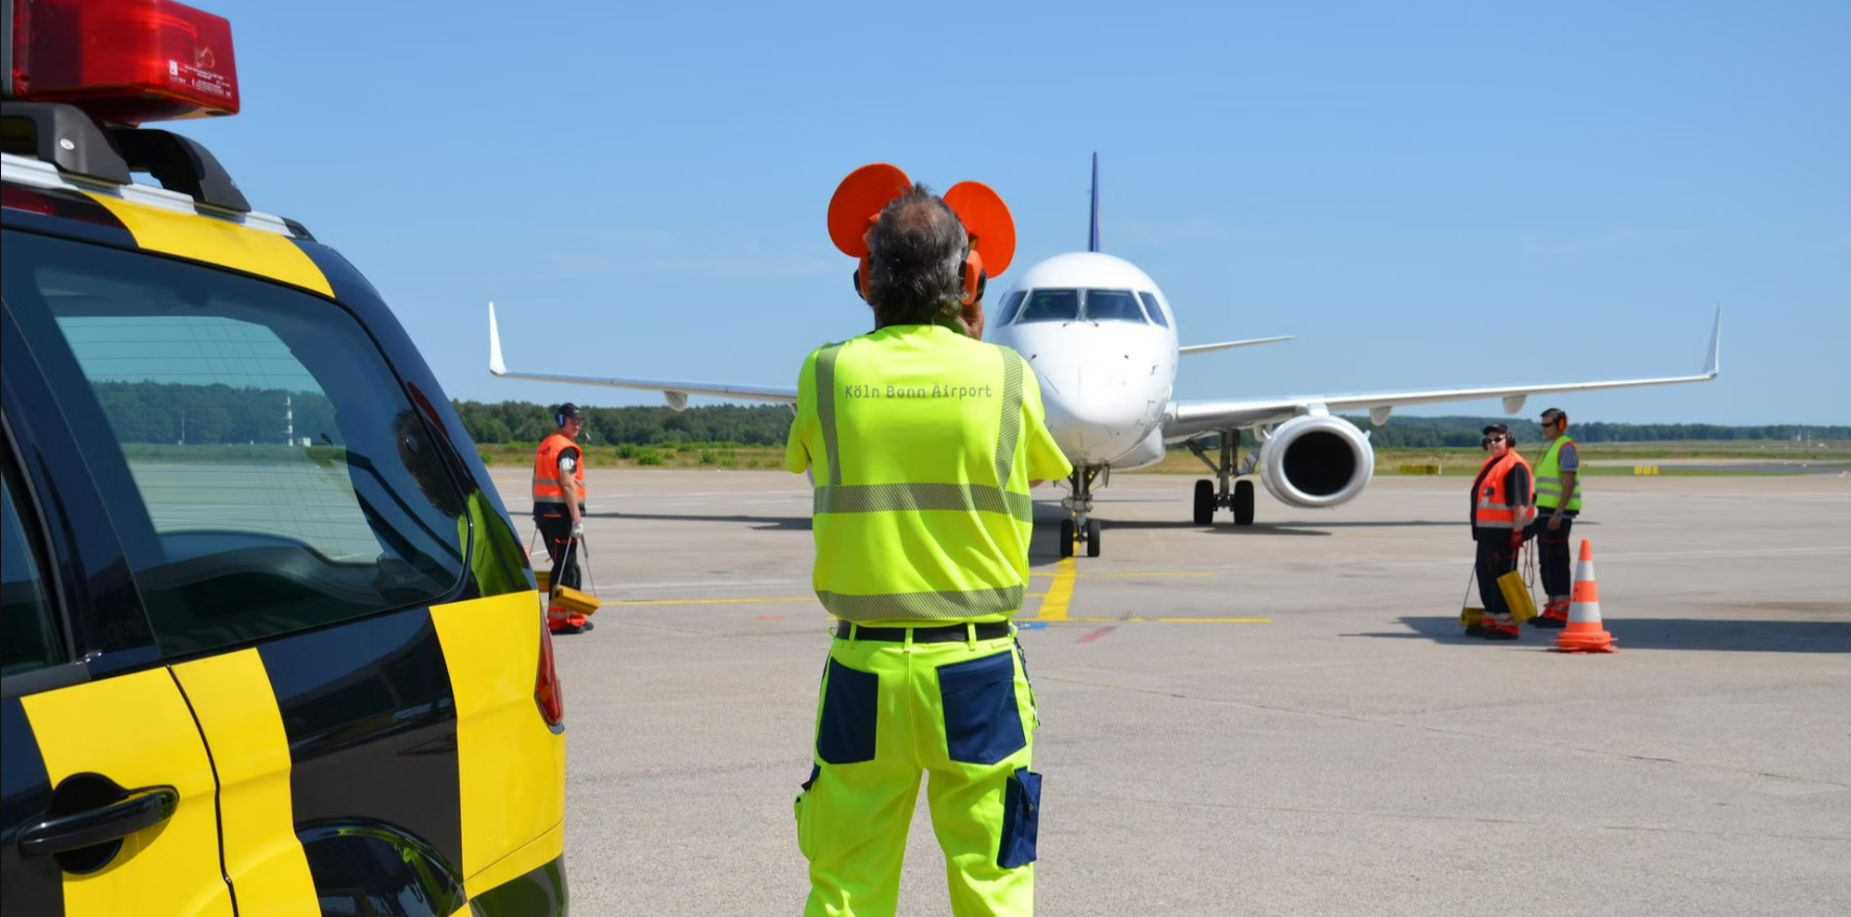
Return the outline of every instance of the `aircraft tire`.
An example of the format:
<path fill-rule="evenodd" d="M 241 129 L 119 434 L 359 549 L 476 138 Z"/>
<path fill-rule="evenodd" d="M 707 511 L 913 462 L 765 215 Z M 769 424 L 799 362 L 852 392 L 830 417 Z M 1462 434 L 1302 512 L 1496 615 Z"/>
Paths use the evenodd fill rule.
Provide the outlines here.
<path fill-rule="evenodd" d="M 1101 527 L 1099 520 L 1095 519 L 1089 519 L 1086 526 L 1087 557 L 1099 557 L 1101 552 L 1101 541 L 1100 537 Z"/>
<path fill-rule="evenodd" d="M 1070 519 L 1062 521 L 1059 538 L 1059 557 L 1068 558 L 1074 556 L 1074 540 L 1076 532 L 1074 521 Z"/>
<path fill-rule="evenodd" d="M 1234 518 L 1236 526 L 1248 526 L 1253 524 L 1255 513 L 1255 491 L 1253 482 L 1249 480 L 1241 480 L 1236 482 L 1232 496 Z"/>
<path fill-rule="evenodd" d="M 1197 481 L 1195 485 L 1193 519 L 1195 525 L 1203 526 L 1212 525 L 1215 509 L 1215 491 L 1214 482 L 1204 479 Z"/>

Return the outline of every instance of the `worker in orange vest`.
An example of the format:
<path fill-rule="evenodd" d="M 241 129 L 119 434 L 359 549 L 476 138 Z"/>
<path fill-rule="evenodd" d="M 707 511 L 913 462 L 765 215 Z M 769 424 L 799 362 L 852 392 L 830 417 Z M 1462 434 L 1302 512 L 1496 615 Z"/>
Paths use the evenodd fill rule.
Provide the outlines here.
<path fill-rule="evenodd" d="M 581 581 L 577 550 L 584 533 L 583 518 L 586 502 L 583 454 L 575 441 L 583 429 L 584 413 L 575 404 L 565 403 L 555 414 L 557 429 L 538 444 L 532 481 L 534 519 L 553 565 L 549 577 L 550 588 L 579 588 Z M 569 611 L 553 603 L 549 594 L 547 616 L 549 628 L 556 633 L 574 634 L 593 629 L 593 625 L 584 614 Z"/>
<path fill-rule="evenodd" d="M 1519 640 L 1520 632 L 1496 580 L 1517 567 L 1517 557 L 1534 514 L 1533 476 L 1529 465 L 1515 450 L 1515 441 L 1505 424 L 1495 423 L 1484 428 L 1482 446 L 1489 454 L 1472 486 L 1472 533 L 1477 546 L 1476 577 L 1484 609 L 1483 624 L 1467 627 L 1466 634 L 1494 640 Z"/>

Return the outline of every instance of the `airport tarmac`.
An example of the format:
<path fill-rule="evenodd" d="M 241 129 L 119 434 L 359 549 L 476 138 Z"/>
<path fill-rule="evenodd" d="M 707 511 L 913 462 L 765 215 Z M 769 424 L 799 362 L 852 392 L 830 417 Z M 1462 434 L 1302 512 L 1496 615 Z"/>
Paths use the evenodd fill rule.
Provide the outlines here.
<path fill-rule="evenodd" d="M 1053 541 L 1059 505 L 1039 505 L 1030 602 L 1017 617 L 1041 713 L 1034 768 L 1045 776 L 1037 871 L 1039 913 L 1050 915 L 1840 915 L 1851 912 L 1851 483 L 1836 476 L 1590 478 L 1588 509 L 1574 536 L 1591 539 L 1613 656 L 1556 655 L 1541 631 L 1502 645 L 1462 638 L 1456 620 L 1471 560 L 1463 479 L 1380 477 L 1359 500 L 1333 511 L 1292 510 L 1260 491 L 1256 526 L 1188 525 L 1191 477 L 1120 474 L 1098 498 L 1105 556 L 1059 562 Z M 805 777 L 828 618 L 810 594 L 810 489 L 803 478 L 776 472 L 593 471 L 587 543 L 602 610 L 591 633 L 556 640 L 569 733 L 567 857 L 575 915 L 755 915 L 800 913 L 808 885 L 790 804 Z M 909 843 L 900 914 L 948 915 L 942 863 L 921 801 Z M 496 483 L 528 538 L 527 470 L 496 469 Z"/>

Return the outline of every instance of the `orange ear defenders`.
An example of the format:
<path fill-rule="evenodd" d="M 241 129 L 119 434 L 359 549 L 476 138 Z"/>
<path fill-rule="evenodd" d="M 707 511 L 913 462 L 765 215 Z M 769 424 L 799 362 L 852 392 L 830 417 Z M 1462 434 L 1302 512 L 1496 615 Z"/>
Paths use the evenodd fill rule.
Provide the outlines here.
<path fill-rule="evenodd" d="M 912 183 L 902 170 L 890 164 L 877 163 L 864 166 L 849 174 L 840 184 L 832 197 L 828 211 L 828 228 L 831 239 L 841 252 L 859 260 L 859 265 L 853 276 L 857 295 L 866 300 L 869 294 L 869 249 L 865 236 L 887 204 L 907 191 Z"/>
<path fill-rule="evenodd" d="M 968 181 L 954 185 L 942 198 L 967 230 L 966 258 L 960 268 L 961 305 L 972 305 L 982 298 L 990 274 L 1001 275 L 1011 263 L 1016 245 L 1014 222 L 1001 197 L 983 183 Z M 878 163 L 860 167 L 844 179 L 832 197 L 828 212 L 828 232 L 837 249 L 859 261 L 853 276 L 855 291 L 865 301 L 870 293 L 869 247 L 865 236 L 886 205 L 912 187 L 912 182 L 902 170 L 890 164 Z"/>
<path fill-rule="evenodd" d="M 980 182 L 966 181 L 956 184 L 943 195 L 944 202 L 958 215 L 968 234 L 968 252 L 960 273 L 963 290 L 962 305 L 970 305 L 981 300 L 990 270 L 1000 276 L 1012 262 L 1016 245 L 1015 228 L 1008 208 L 994 190 Z"/>

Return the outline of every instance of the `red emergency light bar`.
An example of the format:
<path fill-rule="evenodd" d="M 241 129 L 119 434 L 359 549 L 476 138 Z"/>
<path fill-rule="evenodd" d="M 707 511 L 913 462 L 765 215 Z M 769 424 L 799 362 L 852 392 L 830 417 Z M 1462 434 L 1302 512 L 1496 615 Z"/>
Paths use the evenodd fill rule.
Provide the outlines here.
<path fill-rule="evenodd" d="M 149 121 L 236 114 L 240 106 L 230 25 L 226 19 L 168 0 L 16 0 L 11 77 L 14 99 L 72 103 L 103 122 L 134 125 Z"/>

